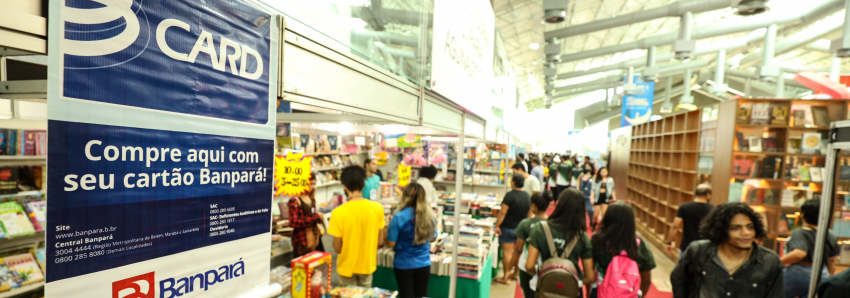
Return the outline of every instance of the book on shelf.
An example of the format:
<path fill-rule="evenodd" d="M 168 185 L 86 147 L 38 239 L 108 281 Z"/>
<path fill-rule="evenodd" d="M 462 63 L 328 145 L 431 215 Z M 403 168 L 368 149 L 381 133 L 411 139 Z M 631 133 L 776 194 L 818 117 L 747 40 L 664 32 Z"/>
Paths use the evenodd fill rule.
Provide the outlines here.
<path fill-rule="evenodd" d="M 793 207 L 794 203 L 794 199 L 795 193 L 793 190 L 783 189 L 782 192 L 781 202 L 780 205 L 784 207 Z"/>
<path fill-rule="evenodd" d="M 768 138 L 763 138 L 762 145 L 763 143 L 763 150 L 766 152 L 780 152 L 779 147 L 777 143 L 777 139 L 774 137 L 766 137 Z"/>
<path fill-rule="evenodd" d="M 750 176 L 752 172 L 753 161 L 746 159 L 734 159 L 733 162 L 733 175 L 740 176 Z"/>
<path fill-rule="evenodd" d="M 31 235 L 35 233 L 35 230 L 29 217 L 21 206 L 17 202 L 11 201 L 9 202 L 0 203 L 0 221 L 6 237 L 13 237 Z"/>
<path fill-rule="evenodd" d="M 736 136 L 735 141 L 736 145 L 733 147 L 735 147 L 735 151 L 742 152 L 749 151 L 749 143 L 744 137 L 743 133 L 739 132 L 736 132 Z"/>
<path fill-rule="evenodd" d="M 811 181 L 811 175 L 810 168 L 807 166 L 801 166 L 799 167 L 800 175 L 800 181 Z"/>
<path fill-rule="evenodd" d="M 825 127 L 829 126 L 830 121 L 830 117 L 828 109 L 824 106 L 811 106 L 812 117 L 814 122 L 813 125 Z"/>
<path fill-rule="evenodd" d="M 760 177 L 770 179 L 778 179 L 780 175 L 780 171 L 782 168 L 782 158 L 778 157 L 765 157 L 763 160 L 762 171 Z"/>
<path fill-rule="evenodd" d="M 46 201 L 34 201 L 26 203 L 27 211 L 34 228 L 38 232 L 43 231 L 46 226 Z"/>
<path fill-rule="evenodd" d="M 788 140 L 787 153 L 794 154 L 801 153 L 802 137 L 789 137 Z"/>
<path fill-rule="evenodd" d="M 46 272 L 45 268 L 46 268 L 45 260 L 46 256 L 46 249 L 44 248 L 38 248 L 33 251 L 33 254 L 36 260 L 41 268 L 43 272 Z"/>
<path fill-rule="evenodd" d="M 771 120 L 771 105 L 767 103 L 752 104 L 752 109 L 750 117 L 750 124 L 755 125 L 765 125 L 770 124 Z"/>
<path fill-rule="evenodd" d="M 735 182 L 730 184 L 729 197 L 729 201 L 732 202 L 741 202 L 742 200 L 742 196 L 744 184 L 741 182 Z"/>
<path fill-rule="evenodd" d="M 776 125 L 788 125 L 789 108 L 788 106 L 780 104 L 772 106 L 772 117 L 771 124 Z"/>
<path fill-rule="evenodd" d="M 21 281 L 21 285 L 26 285 L 44 280 L 44 275 L 38 263 L 31 253 L 26 253 L 12 256 L 4 257 L 3 261 L 11 272 L 15 272 Z"/>
<path fill-rule="evenodd" d="M 823 181 L 822 174 L 822 167 L 811 167 L 809 168 L 811 179 L 811 181 L 816 182 L 821 182 Z"/>
<path fill-rule="evenodd" d="M 750 124 L 750 118 L 752 113 L 753 105 L 751 104 L 740 104 L 737 109 L 736 116 L 736 123 L 739 124 Z"/>
<path fill-rule="evenodd" d="M 812 123 L 807 119 L 806 114 L 809 109 L 809 105 L 794 106 L 797 107 L 792 110 L 792 127 L 803 127 L 810 126 Z"/>
<path fill-rule="evenodd" d="M 804 154 L 816 154 L 820 152 L 821 146 L 821 133 L 817 132 L 805 132 L 802 137 L 801 152 Z"/>
<path fill-rule="evenodd" d="M 746 138 L 749 145 L 749 151 L 752 152 L 762 152 L 762 140 L 761 136 L 750 136 Z"/>
<path fill-rule="evenodd" d="M 15 272 L 9 269 L 4 262 L 0 258 L 0 292 L 20 287 L 21 283 L 21 279 L 17 276 Z"/>

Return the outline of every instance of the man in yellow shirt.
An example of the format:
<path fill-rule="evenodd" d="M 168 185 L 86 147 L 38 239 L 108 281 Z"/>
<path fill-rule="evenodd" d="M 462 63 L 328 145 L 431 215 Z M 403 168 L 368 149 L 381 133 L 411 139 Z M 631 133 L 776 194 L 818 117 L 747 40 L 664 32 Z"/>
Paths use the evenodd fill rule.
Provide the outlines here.
<path fill-rule="evenodd" d="M 334 237 L 333 246 L 338 255 L 337 260 L 337 269 L 340 286 L 352 285 L 371 289 L 372 275 L 376 268 L 377 248 L 383 244 L 385 220 L 383 205 L 363 198 L 363 193 L 366 177 L 366 173 L 364 169 L 358 166 L 348 166 L 341 171 L 340 180 L 348 198 L 347 202 L 333 210 L 329 225 L 328 233 Z"/>

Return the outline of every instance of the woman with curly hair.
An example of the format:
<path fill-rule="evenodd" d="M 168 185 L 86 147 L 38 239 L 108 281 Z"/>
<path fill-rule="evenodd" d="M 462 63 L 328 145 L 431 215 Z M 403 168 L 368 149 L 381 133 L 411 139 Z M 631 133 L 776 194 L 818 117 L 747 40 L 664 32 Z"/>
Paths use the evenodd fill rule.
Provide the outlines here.
<path fill-rule="evenodd" d="M 693 241 L 685 250 L 671 275 L 674 298 L 717 297 L 749 297 L 780 298 L 785 296 L 782 271 L 783 266 L 776 253 L 769 249 L 758 245 L 755 240 L 763 238 L 766 234 L 765 226 L 759 215 L 746 204 L 739 202 L 728 202 L 715 207 L 701 222 L 700 233 L 706 240 Z"/>

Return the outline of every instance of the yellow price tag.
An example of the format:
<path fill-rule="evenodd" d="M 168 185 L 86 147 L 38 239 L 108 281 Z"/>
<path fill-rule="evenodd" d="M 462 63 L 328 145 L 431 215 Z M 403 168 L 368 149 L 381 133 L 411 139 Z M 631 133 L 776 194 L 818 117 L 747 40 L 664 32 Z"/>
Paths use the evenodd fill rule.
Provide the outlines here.
<path fill-rule="evenodd" d="M 399 177 L 399 181 L 398 185 L 401 187 L 404 187 L 410 183 L 411 175 L 411 168 L 410 166 L 406 166 L 404 162 L 403 162 L 399 164 L 398 169 Z"/>
<path fill-rule="evenodd" d="M 299 195 L 304 193 L 309 190 L 312 156 L 304 157 L 303 153 L 295 153 L 291 152 L 281 156 L 275 156 L 275 197 L 282 194 L 290 196 Z"/>

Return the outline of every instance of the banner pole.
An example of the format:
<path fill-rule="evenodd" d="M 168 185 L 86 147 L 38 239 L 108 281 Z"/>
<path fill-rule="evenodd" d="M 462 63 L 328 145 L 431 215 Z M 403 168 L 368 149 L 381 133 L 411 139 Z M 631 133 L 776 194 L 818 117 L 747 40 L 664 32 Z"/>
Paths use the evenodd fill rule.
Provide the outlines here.
<path fill-rule="evenodd" d="M 462 115 L 461 130 L 458 136 L 458 144 L 456 147 L 457 151 L 456 160 L 456 182 L 455 180 L 456 193 L 454 211 L 454 219 L 452 241 L 452 257 L 450 273 L 450 279 L 449 298 L 456 298 L 457 278 L 457 264 L 460 218 L 461 205 L 463 185 L 463 177 L 464 173 L 463 169 L 464 161 L 465 125 L 467 115 L 464 111 Z"/>

